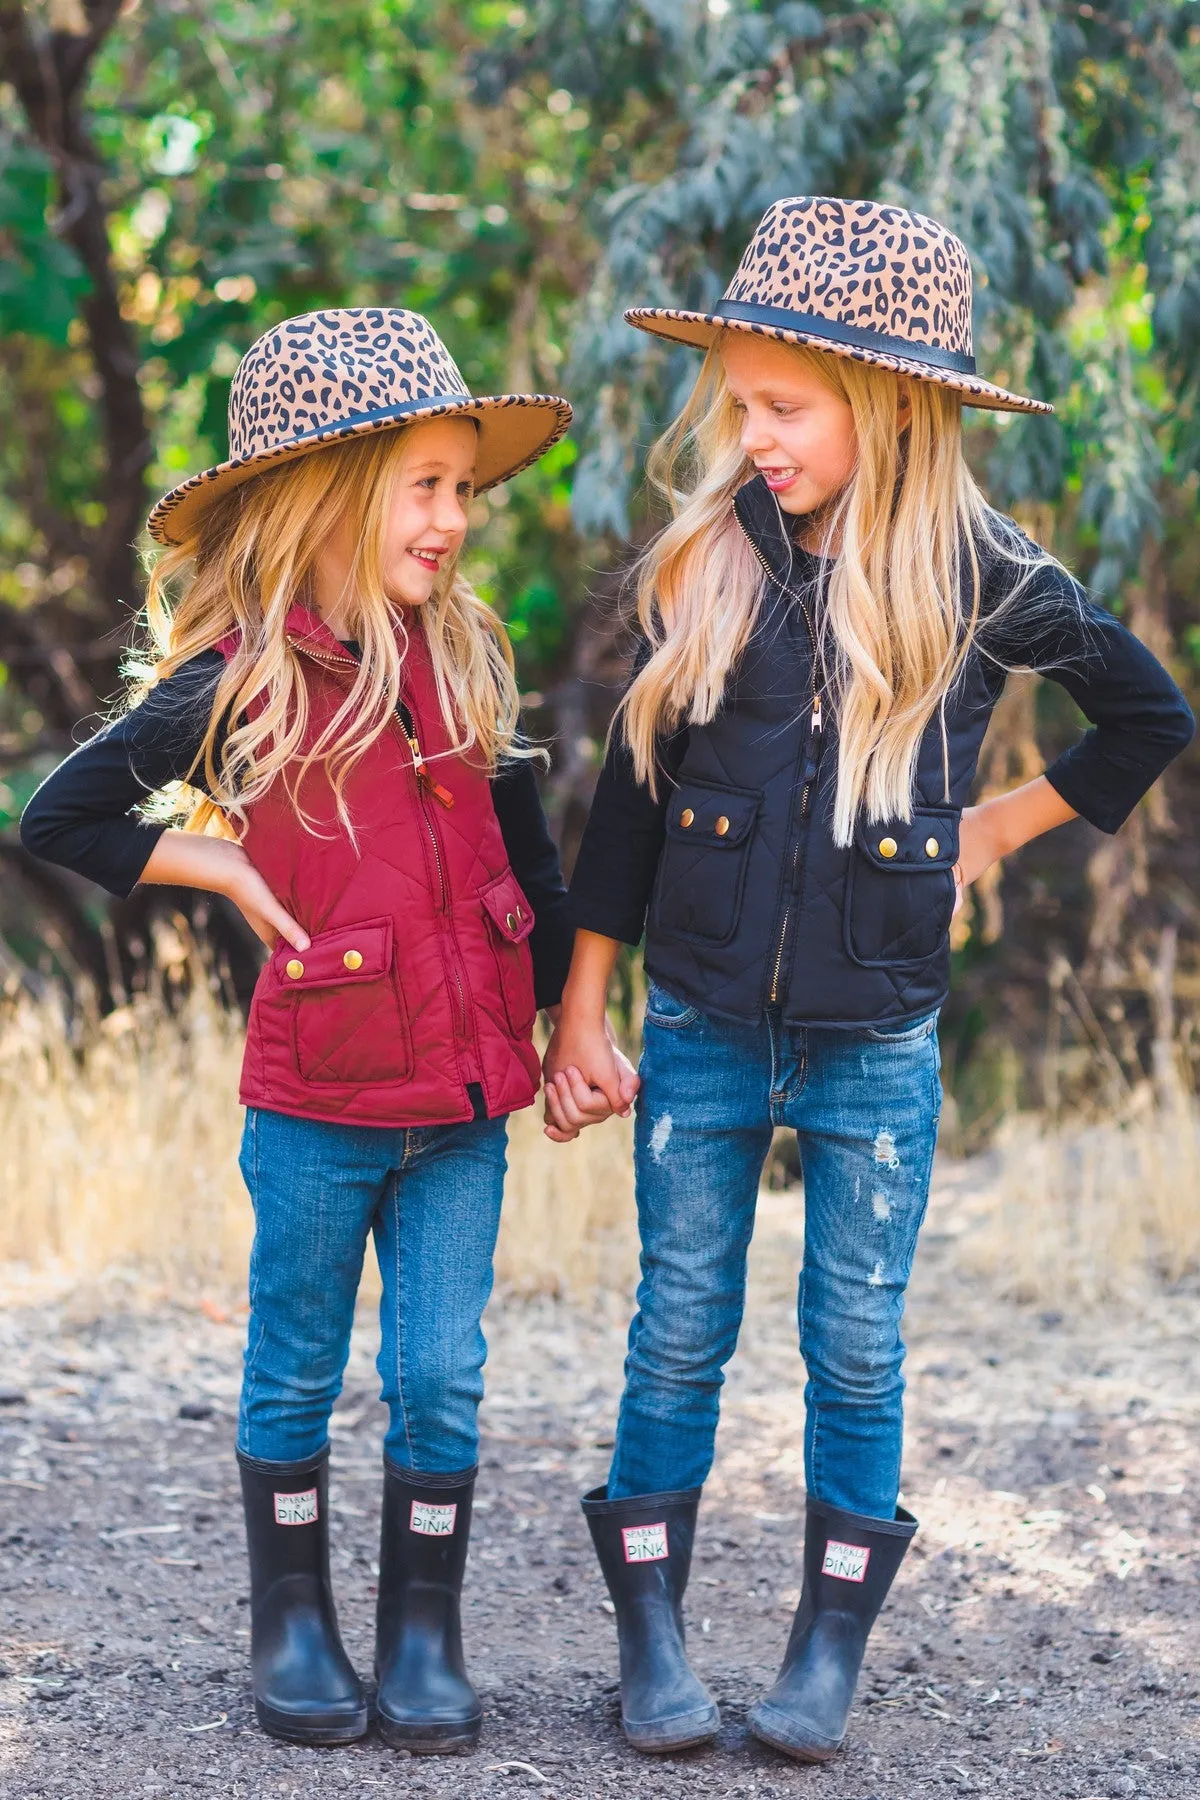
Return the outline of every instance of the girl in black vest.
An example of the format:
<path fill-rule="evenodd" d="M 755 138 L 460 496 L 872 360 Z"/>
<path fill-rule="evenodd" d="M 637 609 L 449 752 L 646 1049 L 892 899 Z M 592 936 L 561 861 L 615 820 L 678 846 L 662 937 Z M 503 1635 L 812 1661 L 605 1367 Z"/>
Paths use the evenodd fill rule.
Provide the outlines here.
<path fill-rule="evenodd" d="M 708 351 L 694 392 L 650 464 L 673 517 L 640 564 L 641 653 L 617 720 L 571 888 L 578 941 L 547 1066 L 547 1134 L 559 1141 L 628 1104 L 635 1084 L 605 1035 L 605 989 L 620 942 L 645 942 L 648 995 L 635 1136 L 642 1271 L 609 1482 L 583 1501 L 617 1614 L 625 1732 L 640 1749 L 667 1751 L 714 1735 L 718 1711 L 685 1660 L 680 1611 L 700 1493 L 711 1463 L 723 1368 L 737 1340 L 758 1182 L 775 1125 L 796 1129 L 805 1179 L 805 1252 L 797 1308 L 807 1384 L 804 1589 L 777 1683 L 749 1714 L 755 1735 L 797 1759 L 826 1760 L 840 1747 L 867 1638 L 917 1523 L 899 1504 L 904 1296 L 927 1197 L 940 1105 L 937 1019 L 949 978 L 949 924 L 963 889 L 1002 855 L 1077 814 L 1113 832 L 1193 733 L 1189 707 L 1156 659 L 1046 553 L 987 505 L 962 455 L 961 406 L 1039 413 L 1052 409 L 981 380 L 970 352 L 970 266 L 964 246 L 936 222 L 894 207 L 803 197 L 771 206 L 715 314 L 639 308 L 630 323 Z M 1012 667 L 1037 667 L 1063 685 L 1093 728 L 1037 780 L 979 807 L 966 806 L 990 712 Z"/>

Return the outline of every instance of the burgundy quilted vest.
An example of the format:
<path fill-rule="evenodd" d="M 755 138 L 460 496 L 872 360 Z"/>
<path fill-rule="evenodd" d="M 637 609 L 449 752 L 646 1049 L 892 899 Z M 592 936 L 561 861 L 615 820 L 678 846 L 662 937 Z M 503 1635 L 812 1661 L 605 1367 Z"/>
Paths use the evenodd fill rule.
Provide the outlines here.
<path fill-rule="evenodd" d="M 474 1115 L 467 1084 L 479 1084 L 490 1118 L 529 1105 L 537 1092 L 540 1062 L 531 1042 L 535 1003 L 528 937 L 534 918 L 508 863 L 485 772 L 461 756 L 449 756 L 424 633 L 414 621 L 405 655 L 403 699 L 415 728 L 415 749 L 399 717 L 354 766 L 343 788 L 358 847 L 338 819 L 332 782 L 320 764 L 302 782 L 300 800 L 318 835 L 301 825 L 282 779 L 249 807 L 243 846 L 275 894 L 312 938 L 307 952 L 279 943 L 259 977 L 251 1006 L 240 1093 L 243 1104 L 306 1118 L 374 1126 L 424 1126 L 465 1121 Z M 357 663 L 314 613 L 296 605 L 288 616 L 288 636 L 303 660 L 310 710 L 306 748 L 341 704 L 357 673 Z M 218 646 L 229 657 L 237 639 Z"/>

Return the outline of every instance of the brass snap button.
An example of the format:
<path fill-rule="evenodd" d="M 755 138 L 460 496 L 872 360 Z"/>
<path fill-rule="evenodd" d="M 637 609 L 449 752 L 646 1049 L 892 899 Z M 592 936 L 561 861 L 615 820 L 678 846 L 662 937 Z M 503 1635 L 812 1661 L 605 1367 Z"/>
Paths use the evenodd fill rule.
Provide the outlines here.
<path fill-rule="evenodd" d="M 690 808 L 686 808 L 681 814 L 679 824 L 684 828 L 690 828 L 694 821 L 695 816 L 694 811 Z"/>
<path fill-rule="evenodd" d="M 730 821 L 726 816 L 722 815 L 716 819 L 714 826 L 715 834 L 719 837 L 726 835 L 730 827 Z"/>
<path fill-rule="evenodd" d="M 925 843 L 925 851 L 928 858 L 936 858 L 940 853 L 940 845 L 937 838 L 930 836 Z"/>
<path fill-rule="evenodd" d="M 889 836 L 882 839 L 878 846 L 878 851 L 881 856 L 889 859 L 896 856 L 898 849 L 897 841 Z"/>
<path fill-rule="evenodd" d="M 351 949 L 345 952 L 342 960 L 346 970 L 355 971 L 361 968 L 364 960 L 362 954 L 356 950 Z"/>
<path fill-rule="evenodd" d="M 295 980 L 301 978 L 304 973 L 304 965 L 300 960 L 293 958 L 286 963 L 286 973 L 290 978 Z"/>
<path fill-rule="evenodd" d="M 519 916 L 510 911 L 506 917 L 506 924 L 509 931 L 514 934 L 517 929 L 519 924 Z"/>

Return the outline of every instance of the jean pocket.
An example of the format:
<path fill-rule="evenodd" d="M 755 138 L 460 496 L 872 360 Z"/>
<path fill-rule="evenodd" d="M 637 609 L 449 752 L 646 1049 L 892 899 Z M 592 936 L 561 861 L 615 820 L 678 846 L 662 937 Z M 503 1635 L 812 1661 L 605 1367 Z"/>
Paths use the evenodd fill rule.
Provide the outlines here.
<path fill-rule="evenodd" d="M 939 1014 L 935 1012 L 914 1024 L 902 1022 L 895 1028 L 886 1025 L 863 1027 L 863 1034 L 874 1042 L 901 1045 L 923 1042 L 933 1034 L 937 1025 Z"/>
<path fill-rule="evenodd" d="M 656 982 L 650 981 L 648 988 L 644 1022 L 666 1029 L 681 1029 L 691 1024 L 700 1017 L 699 1009 L 677 999 Z"/>

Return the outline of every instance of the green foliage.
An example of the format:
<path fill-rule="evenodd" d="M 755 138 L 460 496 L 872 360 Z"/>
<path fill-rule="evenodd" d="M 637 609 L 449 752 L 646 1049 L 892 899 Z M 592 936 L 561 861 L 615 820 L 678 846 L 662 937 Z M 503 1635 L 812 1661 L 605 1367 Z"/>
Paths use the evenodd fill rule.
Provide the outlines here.
<path fill-rule="evenodd" d="M 56 237 L 51 221 L 53 174 L 47 159 L 33 145 L 0 129 L 0 335 L 26 334 L 65 345 L 71 320 L 88 285 L 86 274 L 74 253 Z"/>

